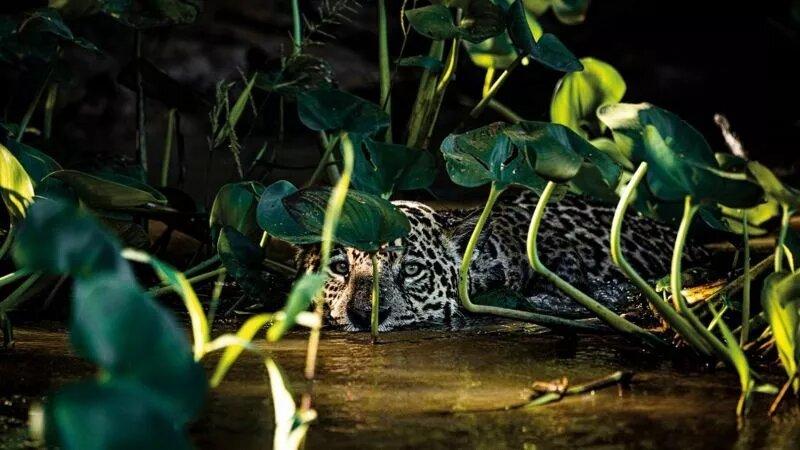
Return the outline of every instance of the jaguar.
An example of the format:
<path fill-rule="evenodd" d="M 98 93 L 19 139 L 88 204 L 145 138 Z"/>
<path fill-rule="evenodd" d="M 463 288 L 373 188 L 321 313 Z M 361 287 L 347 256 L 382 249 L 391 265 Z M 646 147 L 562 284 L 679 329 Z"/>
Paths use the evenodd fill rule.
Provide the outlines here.
<path fill-rule="evenodd" d="M 458 271 L 465 248 L 481 211 L 479 208 L 435 209 L 422 203 L 410 201 L 394 201 L 394 205 L 406 215 L 410 224 L 410 232 L 378 255 L 380 281 L 379 332 L 401 328 L 438 325 L 457 327 L 469 322 L 471 315 L 461 307 L 458 292 Z M 641 296 L 629 295 L 632 289 L 621 272 L 612 264 L 608 253 L 610 227 L 614 212 L 613 207 L 587 197 L 569 194 L 547 206 L 540 230 L 538 248 L 543 263 L 561 277 L 618 313 L 647 310 Z M 475 248 L 469 274 L 469 291 L 474 294 L 500 289 L 513 292 L 525 298 L 527 310 L 569 318 L 590 317 L 590 312 L 561 292 L 530 267 L 526 253 L 526 239 L 528 228 L 538 197 L 530 191 L 503 193 L 486 223 Z M 352 248 L 335 247 L 331 255 L 324 295 L 327 323 L 352 331 L 369 330 L 371 315 L 372 263 L 370 255 Z M 626 257 L 645 278 L 655 279 L 668 273 L 675 231 L 664 223 L 630 212 L 625 219 L 621 242 Z M 317 269 L 319 262 L 319 245 L 302 247 L 296 256 L 299 273 Z M 690 264 L 707 257 L 701 246 L 688 246 L 685 258 Z"/>

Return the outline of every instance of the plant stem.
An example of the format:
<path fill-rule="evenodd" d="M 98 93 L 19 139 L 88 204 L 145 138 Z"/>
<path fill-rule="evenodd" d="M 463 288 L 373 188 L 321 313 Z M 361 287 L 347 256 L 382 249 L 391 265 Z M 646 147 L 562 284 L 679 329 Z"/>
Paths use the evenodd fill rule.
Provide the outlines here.
<path fill-rule="evenodd" d="M 213 278 L 221 274 L 226 273 L 226 267 L 222 267 L 212 271 L 201 274 L 187 279 L 188 283 L 193 285 L 200 282 Z M 149 293 L 153 296 L 157 297 L 164 294 L 172 292 L 176 289 L 173 285 L 169 285 L 158 289 L 152 290 Z"/>
<path fill-rule="evenodd" d="M 31 274 L 31 271 L 26 269 L 20 269 L 16 271 L 0 277 L 0 287 L 2 287 L 12 283 L 19 279 Z"/>
<path fill-rule="evenodd" d="M 496 112 L 501 115 L 507 120 L 513 123 L 521 123 L 524 119 L 504 104 L 494 99 L 491 99 L 488 104 L 488 107 L 492 109 Z"/>
<path fill-rule="evenodd" d="M 49 84 L 49 81 L 54 69 L 53 65 L 51 65 L 47 73 L 43 82 L 39 88 L 34 98 L 33 98 L 19 124 L 19 129 L 16 138 L 16 142 L 22 142 L 24 136 L 28 127 L 28 126 L 46 88 Z"/>
<path fill-rule="evenodd" d="M 795 380 L 798 379 L 798 372 L 795 372 L 784 384 L 781 388 L 779 392 L 771 404 L 768 411 L 768 416 L 772 417 L 776 412 Z"/>
<path fill-rule="evenodd" d="M 38 272 L 32 274 L 19 286 L 5 299 L 0 304 L 0 313 L 5 314 L 13 310 L 25 299 L 24 295 L 39 279 L 43 274 L 42 272 Z"/>
<path fill-rule="evenodd" d="M 379 50 L 380 88 L 380 103 L 391 118 L 391 100 L 390 96 L 391 84 L 391 78 L 389 58 L 386 0 L 378 0 L 377 4 L 378 10 L 378 28 Z M 392 129 L 390 124 L 386 132 L 386 143 L 392 143 Z"/>
<path fill-rule="evenodd" d="M 746 214 L 743 214 L 742 227 L 743 225 L 743 250 L 744 280 L 742 306 L 742 322 L 741 331 L 739 337 L 739 344 L 742 348 L 749 340 L 749 324 L 751 308 L 751 279 L 750 268 L 751 264 L 750 257 L 748 220 Z"/>
<path fill-rule="evenodd" d="M 43 128 L 44 137 L 47 141 L 51 138 L 52 132 L 52 127 L 55 105 L 57 100 L 59 85 L 58 83 L 50 83 L 45 101 L 44 127 Z"/>
<path fill-rule="evenodd" d="M 522 321 L 527 321 L 551 328 L 569 329 L 575 331 L 594 331 L 596 330 L 580 322 L 536 313 L 486 305 L 479 305 L 472 302 L 469 295 L 469 270 L 474 251 L 482 231 L 491 213 L 493 207 L 497 200 L 504 190 L 492 183 L 486 203 L 468 242 L 464 253 L 459 271 L 459 297 L 463 307 L 469 312 L 483 314 L 490 314 Z"/>
<path fill-rule="evenodd" d="M 173 108 L 168 111 L 167 131 L 165 139 L 162 162 L 161 173 L 161 186 L 166 187 L 168 183 L 170 162 L 174 139 L 176 118 L 177 109 Z"/>
<path fill-rule="evenodd" d="M 776 242 L 774 268 L 775 272 L 780 272 L 783 270 L 783 266 L 785 255 L 785 249 L 784 245 L 789 226 L 790 218 L 790 210 L 788 206 L 782 203 L 782 208 L 781 225 L 778 238 Z"/>
<path fill-rule="evenodd" d="M 209 326 L 209 331 L 211 328 L 218 308 L 219 302 L 224 284 L 227 274 L 226 272 L 221 272 L 217 277 L 212 293 L 210 301 L 209 310 L 207 315 L 208 319 L 207 319 Z"/>
<path fill-rule="evenodd" d="M 694 348 L 705 355 L 711 355 L 711 348 L 686 320 L 667 304 L 659 295 L 629 263 L 622 254 L 621 239 L 621 233 L 623 221 L 637 187 L 644 177 L 649 166 L 643 161 L 634 173 L 628 183 L 622 191 L 612 222 L 610 237 L 610 253 L 612 261 L 644 294 L 648 302 L 675 331 Z"/>
<path fill-rule="evenodd" d="M 11 246 L 13 242 L 15 233 L 16 233 L 16 229 L 12 221 L 9 226 L 9 228 L 4 238 L 2 245 L 0 245 L 0 261 L 4 258 Z"/>
<path fill-rule="evenodd" d="M 306 187 L 313 186 L 318 180 L 330 161 L 332 153 L 339 140 L 338 136 L 331 138 L 324 138 L 323 141 L 325 148 L 317 166 L 305 186 Z"/>
<path fill-rule="evenodd" d="M 488 67 L 486 71 L 481 97 L 486 97 L 490 90 L 494 79 L 495 69 L 492 67 Z"/>
<path fill-rule="evenodd" d="M 735 367 L 728 350 L 722 342 L 708 330 L 691 310 L 682 293 L 682 264 L 683 252 L 692 220 L 699 209 L 699 205 L 693 203 L 691 196 L 686 196 L 684 204 L 684 211 L 677 234 L 673 250 L 670 279 L 670 284 L 674 306 L 681 314 L 710 345 L 719 358 L 733 367 Z"/>
<path fill-rule="evenodd" d="M 217 263 L 221 260 L 219 254 L 215 254 L 215 255 L 206 260 L 201 262 L 194 266 L 184 271 L 184 275 L 188 277 L 196 273 L 200 272 Z"/>
<path fill-rule="evenodd" d="M 415 102 L 410 117 L 408 124 L 406 146 L 413 148 L 422 148 L 431 125 L 430 112 L 435 102 L 437 82 L 437 78 L 435 74 L 426 68 L 422 74 Z M 441 60 L 444 48 L 444 42 L 440 40 L 434 40 L 431 45 L 428 56 L 436 59 Z"/>
<path fill-rule="evenodd" d="M 371 254 L 372 268 L 372 276 L 373 280 L 371 298 L 371 332 L 373 343 L 377 341 L 378 337 L 380 295 L 379 282 L 379 263 L 376 252 Z"/>
<path fill-rule="evenodd" d="M 629 337 L 633 337 L 654 348 L 663 349 L 670 347 L 664 341 L 647 331 L 621 317 L 603 305 L 576 288 L 546 267 L 539 258 L 537 248 L 537 236 L 546 207 L 556 187 L 556 182 L 549 181 L 543 190 L 533 214 L 527 238 L 527 252 L 529 261 L 534 270 L 542 275 L 557 287 L 593 313 L 612 328 Z"/>
<path fill-rule="evenodd" d="M 143 182 L 147 180 L 147 156 L 146 133 L 146 101 L 144 91 L 144 84 L 140 61 L 142 56 L 142 33 L 138 28 L 135 32 L 134 46 L 135 58 L 136 108 L 136 135 L 137 163 L 141 166 Z"/>
<path fill-rule="evenodd" d="M 293 38 L 293 54 L 295 55 L 300 53 L 302 49 L 302 26 L 300 9 L 299 4 L 299 0 L 292 0 L 291 6 L 292 6 Z"/>
<path fill-rule="evenodd" d="M 332 249 L 335 230 L 345 201 L 351 178 L 354 164 L 354 149 L 350 139 L 346 133 L 342 133 L 340 137 L 342 144 L 343 170 L 339 179 L 330 196 L 326 210 L 321 235 L 321 244 L 319 273 L 325 273 L 330 261 L 330 254 Z M 320 328 L 312 328 L 309 337 L 305 368 L 305 377 L 309 380 L 313 380 L 315 375 L 316 358 L 319 346 L 320 334 Z M 315 298 L 315 313 L 322 322 L 324 306 L 324 297 Z M 303 406 L 310 405 L 310 398 L 304 397 Z"/>
<path fill-rule="evenodd" d="M 512 72 L 521 62 L 524 59 L 525 55 L 520 55 L 512 62 L 494 82 L 478 104 L 473 108 L 469 115 L 473 118 L 477 118 L 481 114 L 488 104 L 488 103 L 497 93 L 506 81 Z"/>

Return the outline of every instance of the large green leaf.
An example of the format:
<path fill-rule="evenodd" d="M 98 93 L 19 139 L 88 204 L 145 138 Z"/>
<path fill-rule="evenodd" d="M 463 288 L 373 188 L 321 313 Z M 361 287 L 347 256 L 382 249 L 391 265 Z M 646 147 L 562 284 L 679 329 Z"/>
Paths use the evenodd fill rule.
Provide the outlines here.
<path fill-rule="evenodd" d="M 262 263 L 264 258 L 262 249 L 252 241 L 233 227 L 225 226 L 220 232 L 217 247 L 223 266 L 227 269 L 227 274 L 233 277 L 237 283 L 247 294 L 256 298 L 264 295 L 268 290 L 265 278 L 265 269 Z"/>
<path fill-rule="evenodd" d="M 446 167 L 451 179 L 459 185 L 470 187 L 478 186 L 491 182 L 500 187 L 516 184 L 540 191 L 547 180 L 559 182 L 567 181 L 576 175 L 581 167 L 582 159 L 573 147 L 580 144 L 580 138 L 564 126 L 554 124 L 535 122 L 523 122 L 516 125 L 496 123 L 460 134 L 449 135 L 443 142 L 441 149 L 446 161 Z"/>
<path fill-rule="evenodd" d="M 121 210 L 167 204 L 167 200 L 163 195 L 153 188 L 132 177 L 112 173 L 90 174 L 74 170 L 60 170 L 51 173 L 44 179 L 53 178 L 59 179 L 70 186 L 85 204 L 94 209 Z"/>
<path fill-rule="evenodd" d="M 565 125 L 586 138 L 589 134 L 598 135 L 602 130 L 601 124 L 596 115 L 597 108 L 605 104 L 618 103 L 622 98 L 626 90 L 626 84 L 622 77 L 611 65 L 593 58 L 581 58 L 581 62 L 584 67 L 583 71 L 570 73 L 566 75 L 558 82 L 551 102 L 550 111 L 551 121 Z"/>
<path fill-rule="evenodd" d="M 62 169 L 59 163 L 43 152 L 35 148 L 19 142 L 10 138 L 6 143 L 7 149 L 14 155 L 30 177 L 35 187 L 48 175 L 53 172 Z"/>
<path fill-rule="evenodd" d="M 87 381 L 66 386 L 46 401 L 44 409 L 46 441 L 49 447 L 56 447 L 68 450 L 151 449 L 176 450 L 192 448 L 185 431 L 175 424 L 168 410 L 162 407 L 162 400 L 146 386 L 132 381 L 115 381 L 109 382 Z"/>
<path fill-rule="evenodd" d="M 326 275 L 318 273 L 308 273 L 302 275 L 294 284 L 284 307 L 279 313 L 274 316 L 275 320 L 274 324 L 270 327 L 267 333 L 267 339 L 272 342 L 280 340 L 283 335 L 293 327 L 296 322 L 297 315 L 307 310 L 316 297 L 320 295 L 327 279 Z"/>
<path fill-rule="evenodd" d="M 76 276 L 87 276 L 109 272 L 115 274 L 121 281 L 132 282 L 134 277 L 128 265 L 118 256 L 121 248 L 111 234 L 103 228 L 88 214 L 79 210 L 71 205 L 42 198 L 30 207 L 26 218 L 19 229 L 13 254 L 17 266 L 53 274 L 70 274 Z"/>
<path fill-rule="evenodd" d="M 0 195 L 11 217 L 17 220 L 21 219 L 25 216 L 28 205 L 32 202 L 34 194 L 34 186 L 30 177 L 18 160 L 6 147 L 0 144 Z"/>
<path fill-rule="evenodd" d="M 435 4 L 405 11 L 405 15 L 413 29 L 420 34 L 431 39 L 438 40 L 461 38 L 470 42 L 476 43 L 498 35 L 504 31 L 503 10 L 488 0 L 470 0 L 464 7 L 464 16 L 457 27 L 454 21 L 452 14 L 444 4 Z"/>
<path fill-rule="evenodd" d="M 528 55 L 533 59 L 546 66 L 555 70 L 570 72 L 583 70 L 582 64 L 555 35 L 548 33 L 543 34 L 540 38 L 536 39 L 531 31 L 525 9 L 521 0 L 515 0 L 509 8 L 506 15 L 507 29 L 512 42 L 521 54 Z"/>
<path fill-rule="evenodd" d="M 260 227 L 274 237 L 297 244 L 315 243 L 320 241 L 319 235 L 308 230 L 296 221 L 289 213 L 283 203 L 284 199 L 298 192 L 297 188 L 291 183 L 283 179 L 272 184 L 265 189 L 257 206 L 257 222 Z"/>
<path fill-rule="evenodd" d="M 403 237 L 409 233 L 410 226 L 407 218 L 399 209 L 388 201 L 376 196 L 350 189 L 347 193 L 343 208 L 335 230 L 334 241 L 343 246 L 352 247 L 365 252 L 376 252 L 384 244 Z M 314 234 L 318 241 L 322 231 L 331 189 L 325 187 L 304 189 L 285 197 L 282 202 L 289 215 L 309 233 Z M 301 243 L 304 237 L 309 235 L 305 234 L 301 236 Z"/>
<path fill-rule="evenodd" d="M 747 170 L 752 174 L 768 196 L 779 203 L 787 206 L 795 211 L 800 209 L 800 191 L 790 186 L 784 185 L 774 174 L 771 170 L 756 161 L 747 163 Z"/>
<path fill-rule="evenodd" d="M 260 200 L 266 189 L 261 183 L 250 181 L 227 184 L 221 187 L 216 196 L 209 215 L 209 222 L 212 242 L 216 243 L 221 229 L 226 226 L 230 226 L 251 239 L 258 239 L 261 233 L 257 222 L 256 213 Z"/>
<path fill-rule="evenodd" d="M 359 190 L 388 198 L 396 190 L 405 190 L 424 189 L 431 185 L 436 175 L 436 163 L 430 152 L 409 148 L 405 146 L 396 144 L 389 144 L 366 138 L 361 142 L 355 141 L 355 161 L 352 182 L 354 187 Z"/>
<path fill-rule="evenodd" d="M 331 89 L 319 89 L 300 93 L 297 96 L 299 118 L 302 123 L 311 129 L 317 131 L 337 130 L 365 134 L 371 134 L 389 125 L 389 116 L 381 107 L 351 94 L 342 91 Z"/>
<path fill-rule="evenodd" d="M 207 383 L 204 370 L 193 358 L 190 345 L 183 330 L 167 310 L 143 292 L 138 285 L 122 279 L 115 273 L 76 278 L 71 313 L 70 339 L 76 354 L 100 366 L 112 379 L 126 379 L 140 382 L 159 395 L 161 405 L 169 412 L 177 424 L 185 424 L 198 413 L 204 401 Z"/>

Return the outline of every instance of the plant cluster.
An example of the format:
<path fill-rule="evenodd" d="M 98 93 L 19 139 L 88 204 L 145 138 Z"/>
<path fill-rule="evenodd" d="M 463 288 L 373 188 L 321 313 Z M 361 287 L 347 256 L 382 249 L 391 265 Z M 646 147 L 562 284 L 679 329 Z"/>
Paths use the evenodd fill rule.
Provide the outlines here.
<path fill-rule="evenodd" d="M 468 115 L 474 121 L 489 107 L 510 120 L 450 134 L 439 146 L 450 180 L 463 187 L 490 186 L 487 201 L 468 243 L 459 273 L 459 295 L 467 311 L 529 321 L 557 329 L 587 330 L 582 323 L 503 306 L 503 292 L 470 298 L 468 273 L 475 245 L 499 195 L 511 185 L 534 191 L 540 197 L 528 231 L 527 250 L 530 266 L 616 331 L 656 351 L 674 352 L 665 339 L 626 320 L 548 269 L 538 256 L 537 237 L 548 202 L 570 191 L 617 205 L 609 251 L 612 259 L 674 333 L 700 356 L 736 369 L 743 390 L 737 413 L 746 414 L 753 392 L 778 393 L 756 371 L 746 353 L 756 343 L 773 339 L 788 379 L 781 392 L 800 390 L 798 335 L 800 272 L 788 220 L 800 205 L 800 195 L 759 163 L 714 151 L 696 130 L 669 111 L 644 103 L 622 103 L 627 85 L 613 66 L 593 58 L 576 58 L 554 34 L 544 33 L 536 18 L 550 9 L 564 23 L 582 22 L 589 1 L 523 0 L 450 0 L 403 11 L 413 32 L 431 40 L 429 54 L 400 58 L 394 64 L 422 69 L 418 93 L 404 134 L 392 129 L 391 81 L 385 0 L 378 0 L 380 95 L 375 103 L 335 88 L 329 63 L 304 51 L 316 36 L 325 36 L 320 27 L 302 19 L 298 3 L 293 0 L 293 48 L 277 71 L 249 73 L 239 95 L 230 103 L 231 84 L 220 82 L 210 116 L 209 154 L 226 145 L 234 153 L 241 177 L 247 178 L 237 128 L 256 91 L 275 93 L 283 113 L 295 104 L 300 122 L 318 135 L 324 151 L 308 184 L 300 188 L 283 179 L 266 186 L 258 181 L 238 181 L 219 188 L 208 216 L 213 257 L 181 272 L 145 252 L 124 248 L 96 219 L 121 217 L 131 222 L 175 213 L 164 193 L 148 184 L 144 101 L 166 91 L 147 88 L 172 81 L 136 54 L 130 73 L 137 100 L 138 174 L 67 170 L 42 151 L 23 142 L 42 95 L 59 84 L 48 74 L 20 123 L 4 123 L 0 152 L 0 191 L 9 219 L 0 258 L 11 253 L 17 270 L 0 278 L 0 286 L 19 284 L 0 304 L 0 314 L 7 343 L 13 331 L 7 314 L 29 298 L 34 286 L 67 276 L 73 279 L 71 338 L 75 352 L 100 367 L 98 378 L 66 387 L 52 396 L 42 410 L 46 443 L 67 448 L 152 447 L 188 447 L 184 426 L 198 413 L 208 386 L 214 387 L 258 332 L 266 328 L 266 341 L 275 342 L 298 323 L 311 329 L 305 377 L 313 379 L 323 313 L 322 291 L 333 246 L 338 244 L 371 253 L 373 264 L 372 334 L 377 339 L 379 252 L 393 251 L 387 244 L 409 233 L 409 221 L 389 200 L 397 191 L 427 189 L 436 177 L 436 158 L 430 142 L 445 93 L 455 74 L 462 50 L 487 73 L 484 91 Z M 97 12 L 109 15 L 133 29 L 139 43 L 145 28 L 192 22 L 200 9 L 196 1 L 96 1 L 38 10 L 0 21 L 0 60 L 16 64 L 34 59 L 54 68 L 65 44 L 98 51 L 97 46 L 74 36 L 60 14 Z M 266 248 L 272 237 L 295 244 L 321 244 L 319 270 L 299 275 L 279 312 L 252 316 L 235 335 L 210 336 L 221 289 L 215 289 L 206 308 L 191 285 L 232 276 L 246 292 L 262 293 Z M 698 219 L 732 239 L 741 235 L 744 265 L 741 305 L 732 302 L 734 286 L 725 286 L 714 299 L 690 306 L 684 294 L 681 260 L 689 231 Z M 625 215 L 630 210 L 679 224 L 670 277 L 659 292 L 626 261 L 620 244 Z M 512 73 L 530 62 L 565 73 L 555 89 L 550 106 L 551 122 L 525 121 L 494 98 Z M 286 389 L 276 362 L 265 356 L 276 409 L 275 448 L 297 448 L 315 414 L 307 392 L 299 409 Z M 768 232 L 761 227 L 777 214 L 781 221 L 770 273 L 761 292 L 762 311 L 754 315 L 750 291 L 753 277 L 765 264 L 750 265 L 749 236 Z M 193 341 L 191 349 L 171 315 L 151 297 L 177 291 L 191 316 Z M 170 112 L 164 160 L 177 141 L 183 97 L 174 89 L 172 97 L 158 97 Z M 333 25 L 355 5 L 340 0 L 323 4 L 321 25 Z M 147 291 L 134 276 L 130 261 L 151 266 L 163 283 Z M 198 363 L 209 352 L 225 349 L 209 382 Z M 740 310 L 741 327 L 729 327 L 732 309 Z M 47 113 L 43 129 L 51 129 L 52 113 Z M 333 187 L 319 186 L 325 174 Z M 167 164 L 160 183 L 168 185 Z"/>

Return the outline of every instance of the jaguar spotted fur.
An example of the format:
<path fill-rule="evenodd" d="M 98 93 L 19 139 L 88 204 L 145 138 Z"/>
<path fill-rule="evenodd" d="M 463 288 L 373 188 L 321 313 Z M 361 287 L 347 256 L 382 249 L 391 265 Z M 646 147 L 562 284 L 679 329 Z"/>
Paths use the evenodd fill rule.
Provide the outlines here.
<path fill-rule="evenodd" d="M 458 268 L 468 240 L 480 213 L 480 209 L 436 210 L 419 202 L 395 201 L 395 205 L 406 214 L 411 226 L 410 234 L 390 246 L 399 250 L 380 253 L 378 259 L 380 267 L 380 331 L 426 324 L 459 325 L 469 316 L 460 306 L 458 291 Z M 641 309 L 641 297 L 626 295 L 631 287 L 608 257 L 609 233 L 614 210 L 611 206 L 583 197 L 568 195 L 547 207 L 539 237 L 539 253 L 544 264 L 564 279 L 617 312 Z M 473 294 L 494 289 L 509 289 L 525 297 L 530 310 L 563 317 L 588 317 L 590 313 L 533 271 L 527 260 L 525 242 L 528 228 L 538 197 L 527 191 L 506 194 L 499 200 L 478 241 L 469 273 L 470 290 Z M 324 292 L 328 323 L 352 331 L 369 330 L 371 310 L 372 263 L 369 255 L 352 248 L 336 248 L 331 257 L 328 280 Z M 668 272 L 675 232 L 669 227 L 646 217 L 629 214 L 623 226 L 622 246 L 628 260 L 647 278 L 661 277 Z M 298 263 L 301 273 L 318 267 L 319 261 L 318 246 L 307 246 L 298 253 Z M 704 257 L 705 253 L 698 247 L 690 247 L 685 256 L 690 263 Z"/>

